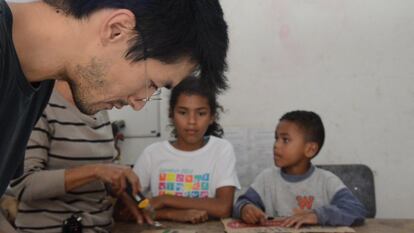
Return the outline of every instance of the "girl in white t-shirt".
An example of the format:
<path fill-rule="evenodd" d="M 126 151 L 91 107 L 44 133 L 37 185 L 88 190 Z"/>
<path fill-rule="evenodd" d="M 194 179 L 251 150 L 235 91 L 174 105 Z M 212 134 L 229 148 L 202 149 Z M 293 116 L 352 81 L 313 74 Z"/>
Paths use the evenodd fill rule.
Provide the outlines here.
<path fill-rule="evenodd" d="M 151 203 L 156 209 L 156 220 L 168 220 L 197 223 L 206 221 L 210 217 L 219 218 L 230 217 L 232 210 L 235 189 L 240 187 L 235 168 L 236 161 L 232 145 L 227 141 L 221 138 L 223 131 L 220 125 L 216 122 L 219 117 L 219 112 L 222 108 L 217 102 L 215 94 L 207 91 L 198 78 L 189 77 L 174 88 L 171 94 L 169 108 L 169 116 L 174 127 L 173 133 L 175 140 L 154 143 L 146 148 L 135 164 L 134 169 L 140 179 L 143 192 L 148 192 L 152 195 Z"/>

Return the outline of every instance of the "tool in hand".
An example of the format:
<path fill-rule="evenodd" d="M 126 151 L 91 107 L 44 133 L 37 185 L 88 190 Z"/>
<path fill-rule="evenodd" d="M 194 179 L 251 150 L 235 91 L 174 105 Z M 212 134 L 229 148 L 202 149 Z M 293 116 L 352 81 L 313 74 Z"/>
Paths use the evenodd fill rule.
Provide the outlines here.
<path fill-rule="evenodd" d="M 132 194 L 132 190 L 130 185 L 128 185 L 127 188 L 126 192 L 130 195 L 135 202 L 138 208 L 147 212 L 150 214 L 151 219 L 155 219 L 156 213 L 155 214 L 155 210 L 153 207 L 150 203 L 149 199 L 144 196 L 140 191 L 135 195 Z"/>

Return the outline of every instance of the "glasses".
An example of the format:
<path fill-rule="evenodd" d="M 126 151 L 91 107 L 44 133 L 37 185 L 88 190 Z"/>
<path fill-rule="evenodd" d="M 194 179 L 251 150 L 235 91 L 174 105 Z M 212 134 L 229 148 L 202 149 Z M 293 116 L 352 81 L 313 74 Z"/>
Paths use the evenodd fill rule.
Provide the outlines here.
<path fill-rule="evenodd" d="M 157 88 L 153 93 L 152 95 L 147 94 L 149 93 L 148 89 L 150 88 L 148 88 L 149 84 L 147 79 L 146 84 L 146 97 L 141 99 L 139 99 L 139 101 L 146 102 L 157 100 L 162 100 L 161 95 L 160 97 L 161 93 L 161 88 Z"/>
<path fill-rule="evenodd" d="M 145 43 L 144 35 L 142 32 L 142 31 L 139 26 L 140 25 L 136 25 L 139 29 L 138 31 L 141 32 L 142 41 L 143 45 L 143 50 L 144 70 L 144 74 L 146 82 L 146 88 L 145 92 L 146 92 L 145 98 L 139 99 L 136 101 L 149 102 L 153 100 L 162 100 L 161 96 L 160 98 L 161 92 L 161 88 L 156 88 L 156 89 L 150 97 L 149 92 L 148 90 L 150 85 L 147 72 L 147 57 L 148 57 L 146 44 Z"/>
<path fill-rule="evenodd" d="M 149 82 L 148 76 L 147 73 L 147 66 L 146 59 L 144 59 L 144 74 L 146 82 L 146 87 L 145 91 L 146 97 L 141 99 L 138 99 L 138 101 L 147 102 L 155 100 L 162 100 L 161 96 L 161 88 L 157 88 L 153 93 L 152 95 L 149 95 L 149 86 L 151 86 Z"/>

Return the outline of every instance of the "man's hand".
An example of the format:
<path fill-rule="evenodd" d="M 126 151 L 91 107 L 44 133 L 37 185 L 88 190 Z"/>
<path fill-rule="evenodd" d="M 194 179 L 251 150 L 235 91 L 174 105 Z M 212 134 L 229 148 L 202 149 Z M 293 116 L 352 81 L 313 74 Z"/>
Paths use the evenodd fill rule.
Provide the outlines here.
<path fill-rule="evenodd" d="M 296 229 L 301 227 L 302 225 L 307 224 L 314 225 L 318 223 L 318 220 L 317 216 L 313 211 L 309 210 L 304 210 L 294 209 L 294 215 L 286 218 L 281 225 L 283 227 L 295 227 Z"/>
<path fill-rule="evenodd" d="M 124 191 L 127 186 L 127 182 L 129 182 L 131 186 L 134 196 L 140 189 L 140 184 L 139 179 L 130 167 L 121 165 L 111 164 L 90 164 L 77 167 L 69 168 L 65 170 L 65 189 L 67 192 L 75 189 L 89 183 L 99 180 L 107 184 L 111 185 L 111 189 L 114 191 L 114 195 L 118 196 Z"/>
<path fill-rule="evenodd" d="M 130 167 L 122 165 L 110 164 L 96 164 L 94 167 L 94 173 L 96 178 L 101 180 L 107 183 L 111 184 L 112 188 L 117 196 L 121 195 L 123 191 L 124 192 L 127 185 L 127 180 L 130 184 L 134 195 L 140 190 L 140 184 L 139 179 L 135 173 L 134 173 Z"/>
<path fill-rule="evenodd" d="M 118 200 L 122 200 L 122 203 L 116 203 L 120 210 L 119 213 L 119 217 L 123 220 L 134 220 L 140 225 L 146 222 L 149 224 L 153 225 L 155 223 L 154 222 L 151 218 L 149 213 L 138 208 L 134 201 L 132 199 L 127 193 L 124 192 L 120 195 Z"/>
<path fill-rule="evenodd" d="M 245 222 L 251 224 L 264 223 L 266 220 L 266 216 L 264 212 L 263 211 L 252 204 L 246 204 L 246 205 L 242 207 L 241 214 L 241 219 Z"/>

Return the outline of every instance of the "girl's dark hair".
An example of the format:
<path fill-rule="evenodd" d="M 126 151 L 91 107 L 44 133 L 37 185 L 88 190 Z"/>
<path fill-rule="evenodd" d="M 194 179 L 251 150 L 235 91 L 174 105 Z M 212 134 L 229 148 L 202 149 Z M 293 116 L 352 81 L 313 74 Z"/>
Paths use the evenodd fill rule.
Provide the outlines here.
<path fill-rule="evenodd" d="M 219 113 L 223 111 L 223 109 L 217 101 L 217 97 L 215 93 L 204 86 L 202 81 L 198 78 L 194 76 L 189 76 L 181 82 L 172 90 L 169 102 L 169 116 L 172 120 L 174 112 L 174 109 L 177 103 L 179 96 L 183 94 L 190 95 L 196 95 L 201 96 L 207 98 L 211 113 L 214 117 L 214 120 L 212 124 L 210 124 L 204 136 L 208 136 L 210 135 L 218 137 L 222 137 L 224 133 L 223 129 L 218 122 L 220 115 Z M 173 137 L 177 137 L 177 133 L 175 127 L 171 133 Z"/>

